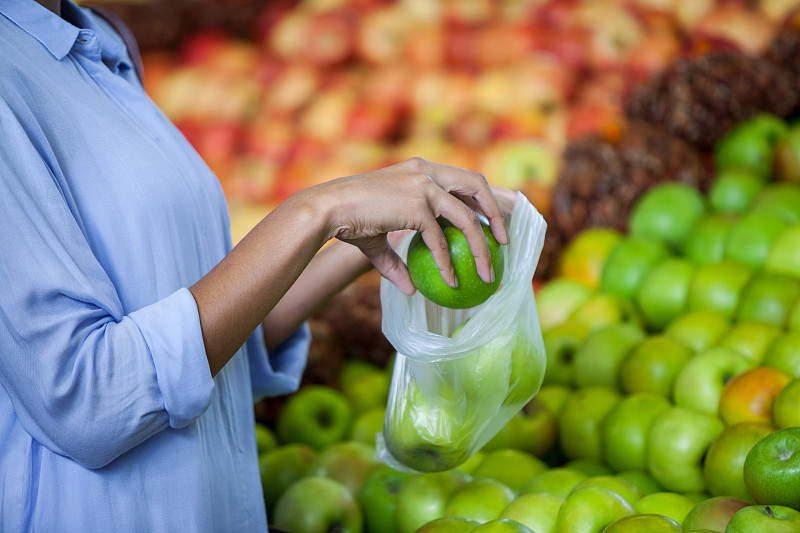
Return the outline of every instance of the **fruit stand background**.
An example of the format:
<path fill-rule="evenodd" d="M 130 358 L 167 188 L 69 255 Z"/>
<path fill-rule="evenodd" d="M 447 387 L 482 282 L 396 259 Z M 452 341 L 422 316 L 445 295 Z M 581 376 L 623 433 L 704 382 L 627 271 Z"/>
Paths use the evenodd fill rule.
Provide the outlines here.
<path fill-rule="evenodd" d="M 542 392 L 462 472 L 503 481 L 497 503 L 536 493 L 537 476 L 566 467 L 579 473 L 560 500 L 535 502 L 543 508 L 556 507 L 587 477 L 625 496 L 633 507 L 620 506 L 618 518 L 632 512 L 666 514 L 680 523 L 696 505 L 694 527 L 710 526 L 701 515 L 731 515 L 740 501 L 764 503 L 744 486 L 743 456 L 763 437 L 800 423 L 800 318 L 800 261 L 791 250 L 800 249 L 800 134 L 793 124 L 800 108 L 800 2 L 788 0 L 321 0 L 256 2 L 251 0 L 92 2 L 113 9 L 129 23 L 143 48 L 146 89 L 215 170 L 228 197 L 235 241 L 283 198 L 311 184 L 417 156 L 482 171 L 490 183 L 522 190 L 549 221 L 545 247 L 535 279 L 549 365 Z M 362 447 L 381 426 L 392 349 L 383 336 L 376 275 L 367 275 L 334 299 L 311 320 L 313 341 L 303 389 L 310 394 L 335 395 L 348 421 L 338 438 L 322 443 L 285 423 L 291 400 L 279 397 L 255 405 L 267 447 L 285 454 L 263 461 L 264 479 L 274 479 L 278 462 L 295 463 L 295 472 L 265 495 L 270 512 L 293 481 L 314 472 L 339 480 L 357 496 L 369 531 L 384 531 L 371 524 L 362 489 L 375 468 Z M 636 443 L 630 412 L 649 412 L 639 423 L 665 443 L 643 460 L 645 442 Z M 346 479 L 335 473 L 336 445 L 345 446 L 357 473 Z M 666 506 L 646 499 L 648 492 L 685 498 Z M 470 508 L 480 497 L 467 495 L 459 508 Z M 420 525 L 399 524 L 389 531 L 413 531 Z M 692 447 L 689 459 L 674 451 L 687 443 Z"/>

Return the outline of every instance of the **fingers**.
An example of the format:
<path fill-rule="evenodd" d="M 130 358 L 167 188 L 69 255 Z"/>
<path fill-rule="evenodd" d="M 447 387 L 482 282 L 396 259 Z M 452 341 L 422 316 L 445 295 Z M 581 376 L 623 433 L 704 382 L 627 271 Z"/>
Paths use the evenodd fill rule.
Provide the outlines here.
<path fill-rule="evenodd" d="M 488 185 L 486 179 L 482 174 L 455 167 L 428 162 L 432 169 L 431 178 L 447 192 L 458 197 L 472 209 L 481 213 L 486 216 L 493 234 L 500 244 L 508 244 L 508 239 L 503 212 Z"/>
<path fill-rule="evenodd" d="M 378 272 L 384 277 L 393 283 L 402 291 L 409 296 L 415 293 L 416 289 L 410 277 L 406 266 L 394 250 L 388 246 L 384 246 L 381 251 L 377 251 L 378 247 L 372 247 L 367 246 L 360 248 L 370 260 Z"/>
<path fill-rule="evenodd" d="M 510 222 L 511 215 L 518 199 L 517 193 L 509 189 L 502 187 L 492 186 L 490 189 L 494 195 L 504 213 L 506 220 Z"/>
<path fill-rule="evenodd" d="M 438 222 L 435 218 L 431 217 L 426 219 L 419 229 L 423 240 L 431 252 L 435 262 L 445 283 L 452 288 L 458 288 L 457 280 L 450 255 L 448 243 L 442 230 Z M 453 221 L 444 213 L 440 213 L 447 219 Z"/>

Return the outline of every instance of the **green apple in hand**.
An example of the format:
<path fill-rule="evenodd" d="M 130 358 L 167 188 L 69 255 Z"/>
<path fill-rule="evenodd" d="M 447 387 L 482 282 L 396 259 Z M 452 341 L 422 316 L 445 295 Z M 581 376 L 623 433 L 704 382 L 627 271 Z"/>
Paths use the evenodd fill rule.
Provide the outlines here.
<path fill-rule="evenodd" d="M 702 470 L 702 461 L 709 446 L 724 428 L 724 424 L 718 417 L 680 407 L 673 407 L 657 418 L 651 427 L 648 437 L 648 445 L 646 454 L 648 469 L 655 479 L 667 490 L 677 492 L 702 491 L 706 488 Z"/>
<path fill-rule="evenodd" d="M 334 529 L 343 533 L 361 533 L 363 529 L 363 519 L 361 510 L 353 495 L 345 486 L 331 479 L 320 477 L 308 477 L 299 480 L 290 486 L 277 502 L 272 523 L 275 527 L 296 533 L 326 533 Z"/>
<path fill-rule="evenodd" d="M 403 483 L 410 478 L 411 474 L 399 472 L 388 466 L 381 466 L 374 470 L 366 480 L 357 494 L 357 500 L 363 512 L 365 529 L 371 533 L 397 533 L 397 502 L 400 489 Z"/>
<path fill-rule="evenodd" d="M 727 497 L 713 497 L 702 501 L 695 506 L 687 515 L 682 524 L 684 530 L 701 530 L 706 529 L 718 532 L 725 532 L 725 528 L 732 517 L 737 511 L 750 505 L 750 503 L 735 498 Z"/>
<path fill-rule="evenodd" d="M 574 392 L 566 402 L 560 415 L 558 423 L 561 448 L 566 456 L 571 459 L 579 458 L 600 461 L 604 458 L 600 429 L 603 420 L 608 413 L 620 400 L 620 395 L 616 390 L 605 387 L 588 387 Z"/>
<path fill-rule="evenodd" d="M 757 504 L 781 505 L 800 510 L 800 427 L 792 427 L 779 430 L 765 437 L 750 450 L 744 462 L 744 480 L 750 494 Z"/>
<path fill-rule="evenodd" d="M 655 331 L 660 331 L 672 320 L 685 311 L 687 305 L 689 289 L 696 268 L 685 258 L 665 258 L 645 276 L 636 295 L 636 301 L 647 324 Z"/>
<path fill-rule="evenodd" d="M 544 492 L 520 495 L 501 512 L 500 517 L 514 520 L 526 526 L 536 533 L 549 533 L 553 531 L 560 507 L 565 500 L 565 496 Z"/>
<path fill-rule="evenodd" d="M 633 507 L 617 493 L 604 487 L 590 486 L 571 493 L 561 506 L 553 533 L 590 533 L 600 532 L 610 524 L 624 517 L 634 513 Z"/>
<path fill-rule="evenodd" d="M 286 444 L 266 453 L 259 457 L 259 467 L 265 503 L 268 515 L 272 513 L 274 507 L 282 493 L 297 480 L 306 476 L 317 453 L 314 449 L 304 444 Z"/>
<path fill-rule="evenodd" d="M 633 504 L 637 514 L 656 514 L 666 516 L 681 524 L 690 511 L 697 505 L 696 501 L 682 494 L 671 492 L 656 492 L 643 497 Z"/>
<path fill-rule="evenodd" d="M 661 334 L 649 336 L 632 350 L 622 362 L 620 368 L 620 381 L 623 390 L 629 394 L 640 392 L 647 392 L 659 395 L 665 398 L 671 398 L 675 380 L 683 368 L 692 358 L 694 354 L 688 346 L 666 335 Z"/>
<path fill-rule="evenodd" d="M 771 426 L 757 422 L 743 422 L 726 427 L 723 431 L 714 441 L 709 448 L 703 466 L 704 477 L 708 491 L 713 496 L 727 496 L 749 501 L 751 498 L 744 481 L 743 467 L 746 457 L 752 448 L 762 439 L 774 431 Z"/>
<path fill-rule="evenodd" d="M 703 351 L 715 345 L 730 328 L 729 320 L 719 313 L 711 311 L 693 311 L 678 317 L 669 324 L 664 331 L 664 335 L 681 342 L 696 352 Z"/>
<path fill-rule="evenodd" d="M 450 287 L 444 281 L 427 244 L 423 241 L 421 233 L 414 234 L 409 245 L 407 257 L 407 263 L 409 274 L 415 286 L 426 298 L 443 307 L 458 309 L 472 308 L 484 302 L 499 289 L 504 271 L 504 250 L 495 238 L 488 225 L 480 223 L 489 250 L 494 277 L 493 281 L 487 283 L 478 274 L 473 254 L 465 235 L 456 227 L 441 217 L 438 221 L 446 238 L 451 259 L 457 280 L 457 287 Z"/>
<path fill-rule="evenodd" d="M 579 471 L 563 467 L 556 467 L 548 470 L 531 479 L 521 490 L 521 494 L 546 493 L 552 494 L 566 498 L 572 491 L 577 484 L 588 477 L 588 475 Z"/>
<path fill-rule="evenodd" d="M 632 208 L 629 220 L 630 234 L 635 237 L 650 241 L 655 241 L 670 246 L 674 249 L 679 249 L 687 235 L 691 232 L 696 222 L 705 212 L 705 200 L 702 193 L 698 189 L 679 182 L 663 182 L 652 187 L 639 198 Z"/>
<path fill-rule="evenodd" d="M 800 511 L 788 507 L 777 505 L 755 505 L 741 509 L 735 513 L 727 525 L 724 533 L 747 533 L 758 532 L 781 533 L 795 533 L 800 531 Z"/>
<path fill-rule="evenodd" d="M 488 478 L 476 478 L 455 490 L 449 497 L 445 509 L 445 514 L 449 516 L 458 516 L 472 519 L 482 524 L 499 517 L 500 513 L 514 500 L 516 496 L 513 490 L 499 481 Z"/>
<path fill-rule="evenodd" d="M 282 442 L 294 442 L 307 444 L 316 449 L 321 449 L 330 444 L 343 440 L 348 433 L 352 419 L 352 409 L 349 403 L 342 393 L 332 388 L 320 385 L 309 385 L 302 388 L 291 396 L 283 409 L 279 412 L 277 420 L 277 432 Z"/>
<path fill-rule="evenodd" d="M 685 365 L 676 378 L 673 395 L 675 404 L 684 407 L 715 416 L 719 411 L 719 401 L 724 385 L 735 376 L 754 366 L 753 362 L 749 360 L 728 348 L 716 347 L 698 354 Z"/>
<path fill-rule="evenodd" d="M 419 528 L 415 533 L 471 533 L 479 525 L 477 521 L 459 517 L 443 517 L 431 521 Z"/>
<path fill-rule="evenodd" d="M 524 451 L 513 449 L 500 449 L 488 452 L 480 463 L 472 474 L 476 478 L 487 478 L 499 481 L 516 492 L 520 491 L 531 479 L 547 470 L 547 465 L 540 459 Z"/>
<path fill-rule="evenodd" d="M 619 388 L 619 366 L 628 353 L 645 338 L 645 333 L 635 325 L 629 324 L 611 324 L 591 332 L 578 347 L 573 356 L 574 373 L 576 385 L 580 388 L 592 386 L 603 386 L 611 388 Z"/>
<path fill-rule="evenodd" d="M 446 472 L 438 472 L 426 474 L 413 475 L 401 485 L 397 497 L 397 507 L 396 512 L 398 533 L 414 533 L 421 527 L 429 522 L 445 516 L 445 509 L 447 501 L 451 493 L 472 479 L 468 474 L 457 470 L 451 470 Z"/>
<path fill-rule="evenodd" d="M 628 470 L 646 470 L 646 457 L 647 441 L 650 428 L 655 420 L 670 408 L 670 402 L 662 396 L 646 392 L 639 392 L 625 397 L 610 410 L 602 423 L 601 428 L 602 447 L 604 451 L 606 463 L 615 471 Z"/>
<path fill-rule="evenodd" d="M 682 533 L 682 528 L 678 523 L 669 517 L 655 514 L 637 514 L 626 517 L 620 519 L 603 529 L 602 533 Z"/>

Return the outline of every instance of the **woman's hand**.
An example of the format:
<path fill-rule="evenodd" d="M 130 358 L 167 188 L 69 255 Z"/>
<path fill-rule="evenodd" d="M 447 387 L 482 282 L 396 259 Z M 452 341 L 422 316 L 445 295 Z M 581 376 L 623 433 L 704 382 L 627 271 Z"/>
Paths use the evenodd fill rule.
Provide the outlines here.
<path fill-rule="evenodd" d="M 483 175 L 467 170 L 434 163 L 418 158 L 413 158 L 398 164 L 378 170 L 325 183 L 307 190 L 307 194 L 316 194 L 327 200 L 329 219 L 329 236 L 355 245 L 367 256 L 378 271 L 409 295 L 415 291 L 405 265 L 387 242 L 387 233 L 398 230 L 418 230 L 431 251 L 444 280 L 449 286 L 456 286 L 456 280 L 445 237 L 436 219 L 441 216 L 447 219 L 463 232 L 474 256 L 479 275 L 487 282 L 491 281 L 492 271 L 489 253 L 476 213 L 483 214 L 488 220 L 494 236 L 502 244 L 508 243 L 503 212 L 488 185 Z"/>

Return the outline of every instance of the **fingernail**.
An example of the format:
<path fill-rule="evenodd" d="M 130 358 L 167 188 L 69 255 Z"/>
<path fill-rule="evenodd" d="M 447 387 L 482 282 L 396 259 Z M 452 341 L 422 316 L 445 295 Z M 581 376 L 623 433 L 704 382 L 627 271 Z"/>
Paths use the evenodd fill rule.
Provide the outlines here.
<path fill-rule="evenodd" d="M 451 273 L 450 277 L 451 281 L 450 286 L 455 289 L 458 288 L 458 281 L 454 271 L 451 271 Z"/>
<path fill-rule="evenodd" d="M 495 273 L 493 267 L 490 267 L 490 273 L 489 271 L 490 276 L 490 280 L 489 283 L 493 283 L 495 280 Z"/>

